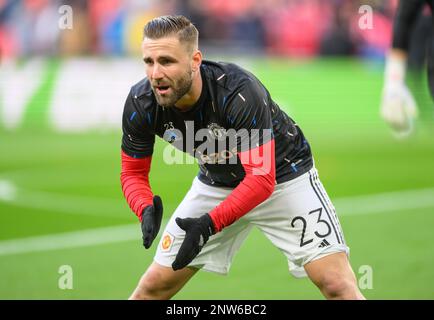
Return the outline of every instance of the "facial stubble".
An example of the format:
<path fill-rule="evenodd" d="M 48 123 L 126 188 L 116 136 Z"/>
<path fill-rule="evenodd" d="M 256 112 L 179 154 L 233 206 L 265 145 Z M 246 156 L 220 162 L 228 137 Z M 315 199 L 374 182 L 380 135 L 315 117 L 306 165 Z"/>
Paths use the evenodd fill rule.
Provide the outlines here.
<path fill-rule="evenodd" d="M 161 95 L 153 88 L 154 93 L 158 104 L 163 107 L 173 107 L 179 99 L 180 99 L 190 91 L 192 84 L 192 72 L 190 68 L 189 70 L 185 72 L 183 76 L 173 84 L 170 85 L 171 91 L 173 91 L 168 94 Z"/>

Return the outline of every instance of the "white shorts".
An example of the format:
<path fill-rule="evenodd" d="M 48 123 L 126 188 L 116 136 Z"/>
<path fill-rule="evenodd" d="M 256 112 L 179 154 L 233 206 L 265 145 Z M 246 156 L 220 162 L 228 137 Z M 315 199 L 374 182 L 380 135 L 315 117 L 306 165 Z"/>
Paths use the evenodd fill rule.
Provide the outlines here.
<path fill-rule="evenodd" d="M 287 258 L 290 272 L 296 277 L 304 277 L 306 274 L 303 266 L 307 263 L 333 253 L 342 252 L 349 253 L 335 209 L 321 183 L 316 169 L 312 167 L 310 171 L 290 181 L 275 186 L 275 190 L 269 198 L 231 225 L 211 237 L 200 253 L 188 266 L 195 267 L 222 274 L 228 273 L 234 256 L 253 227 L 258 227 L 264 234 Z M 185 233 L 175 222 L 175 217 L 198 217 L 212 210 L 230 194 L 233 189 L 209 186 L 203 183 L 196 177 L 193 182 L 191 188 L 172 216 L 167 224 L 160 241 L 154 259 L 158 264 L 170 267 L 183 241 Z"/>

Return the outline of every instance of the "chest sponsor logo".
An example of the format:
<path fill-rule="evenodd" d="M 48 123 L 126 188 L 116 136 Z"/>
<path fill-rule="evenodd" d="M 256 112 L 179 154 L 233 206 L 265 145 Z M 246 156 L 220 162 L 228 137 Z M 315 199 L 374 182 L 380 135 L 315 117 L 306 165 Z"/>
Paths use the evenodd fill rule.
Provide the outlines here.
<path fill-rule="evenodd" d="M 165 132 L 164 130 L 163 138 L 166 142 L 171 143 L 171 144 L 182 139 L 182 132 L 174 127 L 173 122 L 169 122 L 164 124 Z"/>

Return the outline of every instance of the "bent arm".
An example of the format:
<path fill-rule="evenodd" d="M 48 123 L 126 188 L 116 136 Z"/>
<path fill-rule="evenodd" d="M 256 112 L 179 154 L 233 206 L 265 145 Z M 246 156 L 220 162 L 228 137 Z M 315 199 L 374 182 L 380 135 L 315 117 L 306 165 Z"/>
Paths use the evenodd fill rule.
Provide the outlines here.
<path fill-rule="evenodd" d="M 246 174 L 244 178 L 241 182 L 232 192 L 228 197 L 209 213 L 214 225 L 216 233 L 220 231 L 225 227 L 231 224 L 243 216 L 268 198 L 274 190 L 275 182 L 275 156 L 274 139 L 254 149 L 241 152 L 238 155 Z"/>

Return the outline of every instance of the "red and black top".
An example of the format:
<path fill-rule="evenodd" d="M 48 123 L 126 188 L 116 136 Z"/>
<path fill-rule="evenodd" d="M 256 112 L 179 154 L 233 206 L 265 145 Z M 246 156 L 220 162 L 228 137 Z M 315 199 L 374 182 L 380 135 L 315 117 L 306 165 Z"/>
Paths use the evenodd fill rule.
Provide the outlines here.
<path fill-rule="evenodd" d="M 140 218 L 144 207 L 152 203 L 152 194 L 149 184 L 148 177 L 155 138 L 158 136 L 182 151 L 187 152 L 197 159 L 200 168 L 198 178 L 207 185 L 234 188 L 231 194 L 210 213 L 217 231 L 232 223 L 269 197 L 274 189 L 274 185 L 291 180 L 308 171 L 313 165 L 310 147 L 298 125 L 280 109 L 278 105 L 272 100 L 268 91 L 254 75 L 234 64 L 203 61 L 201 71 L 203 85 L 200 97 L 195 105 L 184 113 L 174 107 L 168 108 L 159 107 L 147 77 L 133 86 L 126 100 L 123 116 L 122 165 L 121 179 L 124 193 L 131 208 Z"/>

